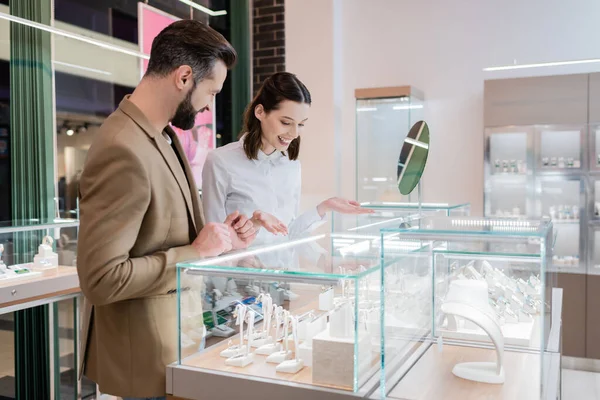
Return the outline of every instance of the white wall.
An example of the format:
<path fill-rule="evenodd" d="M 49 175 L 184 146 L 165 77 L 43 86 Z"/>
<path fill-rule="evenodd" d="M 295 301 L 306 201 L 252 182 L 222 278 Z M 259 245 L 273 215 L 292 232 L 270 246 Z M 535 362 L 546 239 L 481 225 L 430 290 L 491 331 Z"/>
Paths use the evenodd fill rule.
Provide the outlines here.
<path fill-rule="evenodd" d="M 286 0 L 286 68 L 303 79 L 313 94 L 313 104 L 310 125 L 303 143 L 304 194 L 315 198 L 330 188 L 316 182 L 342 183 L 338 193 L 349 198 L 355 195 L 354 178 L 355 141 L 354 88 L 411 85 L 423 90 L 426 100 L 425 117 L 430 126 L 432 137 L 431 151 L 424 179 L 424 201 L 471 202 L 474 213 L 482 213 L 483 206 L 483 80 L 495 78 L 600 71 L 600 64 L 499 73 L 483 73 L 482 68 L 490 66 L 591 58 L 600 58 L 600 47 L 597 21 L 600 14 L 600 2 L 596 0 L 530 0 L 482 1 L 458 0 L 454 1 L 434 0 L 342 0 Z M 342 39 L 341 62 L 336 63 L 331 48 L 332 34 L 336 13 L 342 20 Z M 339 171 L 332 163 L 336 150 L 329 148 L 337 139 L 341 144 L 342 154 Z M 336 122 L 332 98 L 342 97 L 341 121 Z M 334 89 L 331 82 L 335 74 L 342 74 L 342 86 Z M 307 153 L 319 155 L 309 162 Z"/>

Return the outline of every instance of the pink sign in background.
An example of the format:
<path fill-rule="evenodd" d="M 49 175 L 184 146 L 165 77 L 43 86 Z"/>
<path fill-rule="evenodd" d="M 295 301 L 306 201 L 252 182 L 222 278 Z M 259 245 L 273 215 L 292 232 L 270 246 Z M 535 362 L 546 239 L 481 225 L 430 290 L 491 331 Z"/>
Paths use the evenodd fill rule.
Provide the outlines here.
<path fill-rule="evenodd" d="M 209 151 L 215 148 L 216 140 L 214 129 L 214 102 L 210 110 L 197 114 L 194 127 L 190 130 L 186 131 L 173 127 L 183 147 L 187 158 L 191 166 L 197 186 L 201 189 L 202 181 L 202 169 Z M 140 51 L 146 54 L 150 54 L 152 41 L 166 26 L 180 19 L 176 17 L 143 3 L 138 2 L 138 36 L 140 47 Z M 148 60 L 141 58 L 141 76 L 143 76 L 148 66 Z"/>

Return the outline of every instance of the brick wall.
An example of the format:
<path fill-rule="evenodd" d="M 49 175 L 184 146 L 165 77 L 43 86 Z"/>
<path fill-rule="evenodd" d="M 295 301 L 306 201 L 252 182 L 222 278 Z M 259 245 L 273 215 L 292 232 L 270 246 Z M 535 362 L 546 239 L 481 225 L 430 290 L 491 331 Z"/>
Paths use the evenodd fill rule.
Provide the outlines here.
<path fill-rule="evenodd" d="M 276 72 L 280 72 L 285 70 L 285 37 L 284 14 L 284 0 L 254 0 L 252 5 L 253 9 L 253 94 L 255 94 L 262 83 L 268 76 Z"/>

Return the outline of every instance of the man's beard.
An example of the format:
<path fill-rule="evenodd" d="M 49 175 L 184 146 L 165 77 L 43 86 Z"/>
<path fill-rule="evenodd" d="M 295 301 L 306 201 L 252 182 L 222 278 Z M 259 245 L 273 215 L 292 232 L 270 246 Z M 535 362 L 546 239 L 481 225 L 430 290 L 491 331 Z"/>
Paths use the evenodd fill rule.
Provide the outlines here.
<path fill-rule="evenodd" d="M 189 130 L 194 127 L 196 114 L 199 113 L 193 107 L 191 100 L 192 90 L 190 90 L 183 101 L 179 104 L 174 116 L 171 121 L 172 125 L 183 130 Z"/>

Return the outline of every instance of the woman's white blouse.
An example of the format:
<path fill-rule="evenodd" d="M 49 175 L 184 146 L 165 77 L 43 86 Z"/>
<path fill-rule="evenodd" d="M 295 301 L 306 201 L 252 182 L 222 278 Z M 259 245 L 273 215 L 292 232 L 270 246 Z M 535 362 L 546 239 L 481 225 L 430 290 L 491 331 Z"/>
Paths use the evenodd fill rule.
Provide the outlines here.
<path fill-rule="evenodd" d="M 299 161 L 292 161 L 278 150 L 269 156 L 259 150 L 258 160 L 249 160 L 243 150 L 243 141 L 241 140 L 213 150 L 208 155 L 202 172 L 202 200 L 206 222 L 223 222 L 227 215 L 237 211 L 250 217 L 257 210 L 272 214 L 287 225 L 289 237 L 293 238 L 310 231 L 318 226 L 322 220 L 315 207 L 298 216 L 301 191 L 301 166 Z M 270 242 L 274 235 L 261 228 L 255 242 Z"/>

